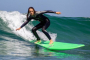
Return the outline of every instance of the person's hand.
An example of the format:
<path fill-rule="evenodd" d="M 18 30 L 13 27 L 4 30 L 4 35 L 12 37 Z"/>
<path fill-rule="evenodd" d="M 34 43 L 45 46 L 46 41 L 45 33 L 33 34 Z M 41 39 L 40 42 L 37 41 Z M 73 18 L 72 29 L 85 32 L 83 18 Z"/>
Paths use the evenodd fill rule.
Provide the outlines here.
<path fill-rule="evenodd" d="M 21 29 L 22 28 L 17 28 L 16 31 Z"/>
<path fill-rule="evenodd" d="M 61 14 L 61 12 L 56 12 L 56 14 Z"/>

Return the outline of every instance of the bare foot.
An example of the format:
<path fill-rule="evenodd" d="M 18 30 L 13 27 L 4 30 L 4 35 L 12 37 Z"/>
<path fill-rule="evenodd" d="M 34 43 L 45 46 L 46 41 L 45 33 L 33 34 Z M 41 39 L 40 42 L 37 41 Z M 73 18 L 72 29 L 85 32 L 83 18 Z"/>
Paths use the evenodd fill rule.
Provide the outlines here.
<path fill-rule="evenodd" d="M 40 42 L 41 44 L 41 40 L 39 40 L 33 43 L 37 43 Z"/>
<path fill-rule="evenodd" d="M 49 45 L 53 43 L 53 39 L 52 41 L 51 39 Z"/>
<path fill-rule="evenodd" d="M 33 43 L 35 43 L 39 42 L 37 41 L 35 42 Z"/>

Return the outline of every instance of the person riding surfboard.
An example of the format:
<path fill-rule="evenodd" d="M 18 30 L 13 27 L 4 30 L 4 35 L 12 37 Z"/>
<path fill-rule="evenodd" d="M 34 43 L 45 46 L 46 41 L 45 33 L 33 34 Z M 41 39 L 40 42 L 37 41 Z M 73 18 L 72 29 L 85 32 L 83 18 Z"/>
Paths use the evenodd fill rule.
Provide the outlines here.
<path fill-rule="evenodd" d="M 49 10 L 43 11 L 34 11 L 36 10 L 32 7 L 30 7 L 29 6 L 27 15 L 27 19 L 21 26 L 21 27 L 16 29 L 16 31 L 21 29 L 23 27 L 30 21 L 32 20 L 30 19 L 34 19 L 40 22 L 40 23 L 36 25 L 36 26 L 32 28 L 32 31 L 34 35 L 37 39 L 38 40 L 34 43 L 41 42 L 40 38 L 37 33 L 36 31 L 41 28 L 42 28 L 42 31 L 47 37 L 50 41 L 49 45 L 50 44 L 54 43 L 53 42 L 53 41 L 50 36 L 48 32 L 46 30 L 50 25 L 50 21 L 47 17 L 42 14 L 46 13 L 50 13 L 61 14 L 61 12 L 57 12 Z"/>

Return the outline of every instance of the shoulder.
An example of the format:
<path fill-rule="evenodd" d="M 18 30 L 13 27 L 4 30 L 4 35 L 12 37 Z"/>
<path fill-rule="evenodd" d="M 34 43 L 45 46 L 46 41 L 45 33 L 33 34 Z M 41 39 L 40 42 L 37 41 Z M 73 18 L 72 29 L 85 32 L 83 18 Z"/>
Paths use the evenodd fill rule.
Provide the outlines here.
<path fill-rule="evenodd" d="M 47 12 L 45 11 L 36 11 L 36 14 L 39 14 L 43 12 Z"/>
<path fill-rule="evenodd" d="M 40 14 L 41 11 L 36 11 L 36 14 Z"/>

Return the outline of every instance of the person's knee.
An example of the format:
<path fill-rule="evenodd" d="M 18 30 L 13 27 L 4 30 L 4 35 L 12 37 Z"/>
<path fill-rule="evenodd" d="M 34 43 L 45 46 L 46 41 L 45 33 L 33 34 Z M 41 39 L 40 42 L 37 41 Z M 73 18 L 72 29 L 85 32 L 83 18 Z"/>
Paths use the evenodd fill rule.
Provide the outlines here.
<path fill-rule="evenodd" d="M 42 32 L 48 32 L 44 29 L 42 29 Z"/>
<path fill-rule="evenodd" d="M 32 27 L 32 32 L 35 32 L 36 30 L 35 26 L 33 29 Z"/>

